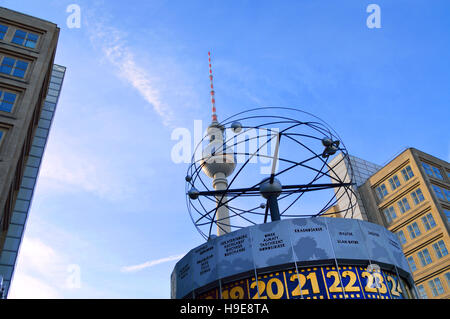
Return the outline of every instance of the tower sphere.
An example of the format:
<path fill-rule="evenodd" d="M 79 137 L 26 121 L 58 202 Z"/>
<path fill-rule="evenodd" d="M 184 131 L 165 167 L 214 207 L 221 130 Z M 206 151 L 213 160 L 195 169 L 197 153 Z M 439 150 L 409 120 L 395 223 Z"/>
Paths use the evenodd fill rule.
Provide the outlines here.
<path fill-rule="evenodd" d="M 223 173 L 226 177 L 230 176 L 233 172 L 236 166 L 236 162 L 235 162 L 233 154 L 220 153 L 222 154 L 205 157 L 201 160 L 202 170 L 208 177 L 213 178 L 215 177 L 217 173 Z"/>

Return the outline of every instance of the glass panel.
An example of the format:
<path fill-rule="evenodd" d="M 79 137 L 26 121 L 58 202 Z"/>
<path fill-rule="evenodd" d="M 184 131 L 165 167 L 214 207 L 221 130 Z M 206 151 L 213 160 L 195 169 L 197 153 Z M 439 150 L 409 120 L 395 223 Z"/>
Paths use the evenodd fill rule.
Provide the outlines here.
<path fill-rule="evenodd" d="M 13 267 L 12 266 L 0 265 L 0 274 L 3 278 L 5 280 L 9 280 L 11 279 Z"/>
<path fill-rule="evenodd" d="M 27 164 L 25 165 L 38 168 L 40 163 L 40 159 L 39 157 L 29 156 L 27 160 Z"/>
<path fill-rule="evenodd" d="M 56 106 L 56 104 L 55 103 L 47 102 L 48 101 L 44 102 L 44 106 L 43 109 L 49 111 L 49 112 L 53 112 L 55 110 Z"/>
<path fill-rule="evenodd" d="M 9 103 L 9 102 L 4 101 L 0 103 L 0 111 L 9 112 L 9 113 L 11 112 L 13 107 L 13 103 Z"/>
<path fill-rule="evenodd" d="M 21 238 L 23 230 L 23 226 L 14 224 L 10 224 L 8 231 L 7 236 L 12 237 Z"/>
<path fill-rule="evenodd" d="M 24 187 L 32 189 L 33 188 L 35 183 L 35 179 L 34 178 L 24 177 L 23 176 L 22 181 L 21 187 Z"/>
<path fill-rule="evenodd" d="M 24 172 L 24 176 L 31 177 L 35 177 L 33 178 L 37 177 L 38 171 L 38 170 L 39 169 L 28 166 L 26 166 Z"/>
<path fill-rule="evenodd" d="M 406 239 L 404 235 L 403 231 L 399 231 L 397 234 L 400 242 L 402 245 L 406 243 Z"/>
<path fill-rule="evenodd" d="M 35 132 L 35 136 L 37 136 L 41 137 L 46 138 L 48 134 L 48 130 L 43 128 L 37 128 Z"/>
<path fill-rule="evenodd" d="M 426 214 L 428 215 L 426 216 L 431 227 L 432 228 L 436 226 L 436 224 L 433 217 L 431 213 L 430 214 Z"/>
<path fill-rule="evenodd" d="M 435 251 L 436 256 L 439 260 L 442 256 L 442 254 L 439 248 L 438 244 L 435 243 L 432 245 Z"/>
<path fill-rule="evenodd" d="M 424 226 L 427 231 L 430 229 L 431 229 L 431 227 L 426 217 L 422 217 L 422 221 Z"/>
<path fill-rule="evenodd" d="M 51 120 L 53 115 L 53 113 L 45 110 L 42 110 L 41 114 L 41 118 L 48 119 L 46 120 Z"/>
<path fill-rule="evenodd" d="M 25 42 L 24 46 L 31 48 L 35 48 L 36 46 L 36 42 L 32 41 L 31 41 L 27 39 Z"/>
<path fill-rule="evenodd" d="M 44 138 L 39 137 L 35 136 L 34 140 L 33 138 L 33 143 L 32 143 L 34 146 L 43 147 L 45 146 L 46 139 Z"/>
<path fill-rule="evenodd" d="M 49 88 L 55 90 L 60 90 L 61 86 L 58 84 L 51 82 L 50 81 Z"/>
<path fill-rule="evenodd" d="M 8 26 L 2 25 L 0 23 L 0 40 L 3 40 L 6 33 L 8 29 Z"/>
<path fill-rule="evenodd" d="M 51 80 L 51 82 L 53 82 L 57 84 L 61 84 L 62 82 L 62 78 L 60 78 L 52 77 Z"/>
<path fill-rule="evenodd" d="M 3 100 L 6 101 L 13 103 L 14 103 L 16 98 L 16 94 L 15 94 L 8 92 L 4 92 Z"/>
<path fill-rule="evenodd" d="M 41 119 L 40 118 L 38 125 L 39 127 L 47 129 L 50 127 L 51 122 L 49 120 Z"/>
<path fill-rule="evenodd" d="M 432 169 L 434 173 L 435 177 L 439 178 L 439 179 L 443 180 L 443 176 L 441 174 L 439 169 L 433 166 Z"/>
<path fill-rule="evenodd" d="M 414 177 L 414 174 L 411 168 L 409 167 L 411 166 L 407 166 L 406 169 L 407 172 L 410 178 Z"/>
<path fill-rule="evenodd" d="M 38 39 L 38 35 L 30 33 L 29 33 L 25 42 L 25 46 L 31 48 L 35 48 Z"/>
<path fill-rule="evenodd" d="M 17 198 L 25 200 L 30 200 L 32 195 L 32 191 L 28 189 L 22 188 L 21 188 L 18 193 L 18 197 Z"/>
<path fill-rule="evenodd" d="M 27 212 L 28 210 L 29 205 L 29 201 L 27 200 L 21 200 L 17 199 L 15 205 L 14 210 L 16 210 L 22 212 Z"/>
<path fill-rule="evenodd" d="M 15 261 L 17 254 L 17 253 L 3 250 L 0 256 L 0 264 L 14 266 Z"/>
<path fill-rule="evenodd" d="M 29 33 L 27 39 L 31 40 L 32 41 L 37 42 L 38 39 L 38 35 L 31 33 Z"/>
<path fill-rule="evenodd" d="M 15 34 L 11 42 L 14 43 L 21 45 L 23 45 L 24 39 L 25 41 L 26 34 L 27 33 L 23 31 L 18 29 L 19 30 L 16 30 Z"/>
<path fill-rule="evenodd" d="M 47 101 L 56 103 L 57 101 L 57 97 L 49 95 L 47 95 L 46 100 Z"/>
<path fill-rule="evenodd" d="M 41 147 L 32 146 L 30 150 L 30 153 L 29 154 L 34 156 L 41 157 L 42 157 L 42 155 L 44 151 L 45 150 Z"/>
<path fill-rule="evenodd" d="M 5 240 L 4 247 L 4 249 L 14 251 L 18 251 L 20 243 L 20 239 L 7 237 Z"/>
<path fill-rule="evenodd" d="M 26 221 L 27 214 L 25 213 L 14 211 L 11 218 L 11 223 L 14 224 L 20 225 L 24 225 Z"/>
<path fill-rule="evenodd" d="M 427 175 L 433 176 L 433 173 L 430 166 L 427 164 L 426 163 L 422 163 L 422 165 Z"/>
<path fill-rule="evenodd" d="M 421 235 L 420 229 L 419 229 L 417 224 L 415 221 L 412 225 L 416 236 L 417 236 Z"/>
<path fill-rule="evenodd" d="M 18 77 L 23 78 L 24 76 L 29 63 L 28 62 L 20 61 L 21 60 L 17 61 L 16 66 L 14 70 L 13 75 Z"/>
<path fill-rule="evenodd" d="M 446 189 L 443 189 L 444 191 L 445 196 L 447 201 L 450 201 L 450 191 Z"/>
<path fill-rule="evenodd" d="M 53 70 L 51 75 L 52 77 L 63 78 L 64 74 L 64 73 L 59 71 Z"/>
<path fill-rule="evenodd" d="M 412 257 L 408 257 L 407 261 L 408 261 L 410 267 L 413 272 L 417 270 L 414 260 Z"/>
<path fill-rule="evenodd" d="M 440 240 L 438 243 L 440 250 L 443 256 L 446 256 L 448 253 L 448 251 L 443 240 Z"/>
<path fill-rule="evenodd" d="M 0 67 L 0 72 L 6 74 L 10 75 L 15 62 L 15 59 L 10 58 L 5 56 Z"/>
<path fill-rule="evenodd" d="M 413 239 L 416 237 L 415 232 L 414 233 L 413 229 L 411 225 L 408 225 L 407 228 L 410 235 L 410 238 Z"/>
<path fill-rule="evenodd" d="M 438 292 L 438 294 L 440 294 L 444 293 L 444 290 L 442 286 L 441 282 L 439 278 L 436 278 L 435 277 L 434 282 L 437 288 Z"/>
<path fill-rule="evenodd" d="M 444 196 L 441 189 L 439 189 L 441 188 L 435 185 L 432 185 L 433 189 L 435 193 L 438 198 L 444 200 Z"/>
<path fill-rule="evenodd" d="M 54 64 L 56 65 L 53 65 L 53 71 L 56 71 L 65 72 L 66 68 L 66 67 L 58 65 Z"/>
<path fill-rule="evenodd" d="M 13 93 L 8 92 L 4 92 L 3 96 L 0 91 L 1 100 L 0 98 L 0 110 L 2 111 L 11 112 L 12 109 L 17 95 Z"/>
<path fill-rule="evenodd" d="M 47 94 L 53 96 L 58 96 L 59 92 L 59 90 L 57 90 L 49 88 Z"/>

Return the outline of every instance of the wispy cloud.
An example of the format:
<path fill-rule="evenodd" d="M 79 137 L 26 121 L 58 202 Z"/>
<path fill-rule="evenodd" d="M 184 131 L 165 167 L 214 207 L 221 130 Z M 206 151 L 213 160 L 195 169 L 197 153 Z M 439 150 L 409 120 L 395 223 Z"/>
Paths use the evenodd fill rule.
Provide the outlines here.
<path fill-rule="evenodd" d="M 103 23 L 98 22 L 90 26 L 90 36 L 92 44 L 103 52 L 104 56 L 108 62 L 112 64 L 117 72 L 118 76 L 128 82 L 132 87 L 136 89 L 146 102 L 150 104 L 155 112 L 162 118 L 164 125 L 169 126 L 174 118 L 174 112 L 168 105 L 162 102 L 160 90 L 157 89 L 157 78 L 150 75 L 146 69 L 140 66 L 138 62 L 131 46 L 127 45 L 127 34 L 113 27 L 107 25 Z"/>
<path fill-rule="evenodd" d="M 138 271 L 160 264 L 164 263 L 181 259 L 184 255 L 184 254 L 180 255 L 176 255 L 162 258 L 150 261 L 145 262 L 141 264 L 129 266 L 125 266 L 121 268 L 122 273 L 123 272 L 134 272 Z"/>

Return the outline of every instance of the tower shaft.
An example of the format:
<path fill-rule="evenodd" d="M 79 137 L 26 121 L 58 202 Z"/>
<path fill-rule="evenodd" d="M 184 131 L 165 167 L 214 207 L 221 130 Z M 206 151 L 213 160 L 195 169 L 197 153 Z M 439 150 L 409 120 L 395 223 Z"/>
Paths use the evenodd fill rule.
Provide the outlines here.
<path fill-rule="evenodd" d="M 217 209 L 216 213 L 217 229 L 217 235 L 220 236 L 225 234 L 231 232 L 231 229 L 229 217 L 229 210 L 227 204 L 223 205 L 222 203 L 227 203 L 227 195 L 217 195 L 216 197 Z M 228 182 L 226 178 L 224 173 L 219 172 L 214 175 L 213 181 L 213 186 L 215 190 L 219 190 L 221 191 L 226 190 L 228 186 Z"/>

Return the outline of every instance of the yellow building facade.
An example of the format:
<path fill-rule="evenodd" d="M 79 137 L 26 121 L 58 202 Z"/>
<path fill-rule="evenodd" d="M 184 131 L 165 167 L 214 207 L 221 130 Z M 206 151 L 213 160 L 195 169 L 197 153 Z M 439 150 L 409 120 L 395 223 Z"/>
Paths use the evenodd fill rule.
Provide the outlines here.
<path fill-rule="evenodd" d="M 402 245 L 403 251 L 411 269 L 418 293 L 421 298 L 434 299 L 450 299 L 450 239 L 449 235 L 450 213 L 450 167 L 449 163 L 413 148 L 408 148 L 374 174 L 358 189 L 362 199 L 367 215 L 368 221 L 381 224 L 397 235 Z"/>

